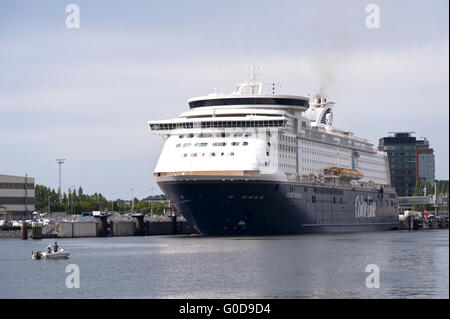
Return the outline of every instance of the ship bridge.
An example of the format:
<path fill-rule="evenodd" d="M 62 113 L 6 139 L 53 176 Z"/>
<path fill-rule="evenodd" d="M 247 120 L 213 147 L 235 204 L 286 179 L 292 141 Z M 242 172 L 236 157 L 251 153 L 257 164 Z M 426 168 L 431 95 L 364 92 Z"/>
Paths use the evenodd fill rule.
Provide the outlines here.
<path fill-rule="evenodd" d="M 303 111 L 307 109 L 309 105 L 309 98 L 301 96 L 285 95 L 262 95 L 262 83 L 253 80 L 239 83 L 235 91 L 228 95 L 224 94 L 213 93 L 206 96 L 192 98 L 187 101 L 191 109 L 194 109 L 204 107 L 246 107 L 252 107 L 256 106 L 260 107 L 279 108 L 289 109 L 294 108 L 299 111 Z"/>

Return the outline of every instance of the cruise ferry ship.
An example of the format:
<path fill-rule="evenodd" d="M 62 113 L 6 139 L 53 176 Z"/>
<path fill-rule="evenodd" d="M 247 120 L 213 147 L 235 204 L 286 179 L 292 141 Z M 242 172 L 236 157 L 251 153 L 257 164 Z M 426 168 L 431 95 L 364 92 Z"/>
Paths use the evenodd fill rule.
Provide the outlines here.
<path fill-rule="evenodd" d="M 165 142 L 154 172 L 156 182 L 177 210 L 204 235 L 223 235 L 294 234 L 308 232 L 347 232 L 394 229 L 398 223 L 398 202 L 395 191 L 390 185 L 389 169 L 386 153 L 378 151 L 370 141 L 355 136 L 350 132 L 337 129 L 333 125 L 333 113 L 334 103 L 319 95 L 312 98 L 294 95 L 263 94 L 261 83 L 253 79 L 239 84 L 232 94 L 214 94 L 188 99 L 189 110 L 170 120 L 147 121 L 151 133 L 163 136 Z"/>

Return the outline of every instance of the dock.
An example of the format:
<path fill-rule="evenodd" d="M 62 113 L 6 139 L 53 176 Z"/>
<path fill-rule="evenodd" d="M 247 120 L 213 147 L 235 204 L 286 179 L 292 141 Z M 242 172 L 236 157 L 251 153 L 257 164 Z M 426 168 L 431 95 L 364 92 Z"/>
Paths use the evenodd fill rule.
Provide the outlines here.
<path fill-rule="evenodd" d="M 410 215 L 399 222 L 399 230 L 422 230 L 443 229 L 448 229 L 448 217 L 426 218 L 414 216 Z"/>
<path fill-rule="evenodd" d="M 177 219 L 177 216 L 172 216 L 170 221 L 145 221 L 143 216 L 135 215 L 133 218 L 120 220 L 115 219 L 108 220 L 106 216 L 102 216 L 88 220 L 64 221 L 58 221 L 52 224 L 44 225 L 40 223 L 23 223 L 18 227 L 8 227 L 0 228 L 0 238 L 20 238 L 25 240 L 29 238 L 35 239 L 52 238 L 69 238 L 92 237 L 104 237 L 137 236 L 167 235 L 188 234 L 196 234 L 198 233 L 192 224 L 184 220 Z"/>

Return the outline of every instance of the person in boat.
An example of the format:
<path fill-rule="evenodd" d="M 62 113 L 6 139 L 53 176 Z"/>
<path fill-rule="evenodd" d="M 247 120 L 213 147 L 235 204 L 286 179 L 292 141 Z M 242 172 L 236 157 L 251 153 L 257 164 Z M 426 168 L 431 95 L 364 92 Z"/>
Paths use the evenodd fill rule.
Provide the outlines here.
<path fill-rule="evenodd" d="M 55 240 L 54 247 L 54 252 L 57 252 L 58 251 L 58 247 L 59 247 L 56 241 Z"/>
<path fill-rule="evenodd" d="M 47 253 L 51 253 L 52 252 L 51 245 L 48 245 L 47 249 Z"/>

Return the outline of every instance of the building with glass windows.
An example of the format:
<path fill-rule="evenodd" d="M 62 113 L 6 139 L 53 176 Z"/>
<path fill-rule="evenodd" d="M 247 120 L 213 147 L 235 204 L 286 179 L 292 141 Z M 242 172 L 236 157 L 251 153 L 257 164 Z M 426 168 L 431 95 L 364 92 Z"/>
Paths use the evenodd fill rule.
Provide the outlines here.
<path fill-rule="evenodd" d="M 429 141 L 425 138 L 421 139 L 418 139 L 416 143 L 416 171 L 417 181 L 423 183 L 428 182 L 431 184 L 433 184 L 435 180 L 435 163 L 434 150 L 430 146 Z"/>
<path fill-rule="evenodd" d="M 390 173 L 391 186 L 395 188 L 398 196 L 411 196 L 413 195 L 416 182 L 417 161 L 416 160 L 416 137 L 411 136 L 413 132 L 397 132 L 392 136 L 384 137 L 379 140 L 379 150 L 387 152 Z"/>
<path fill-rule="evenodd" d="M 388 156 L 389 166 L 391 181 L 391 186 L 395 188 L 398 196 L 412 196 L 417 182 L 433 184 L 435 179 L 435 163 L 434 152 L 426 138 L 418 139 L 411 134 L 414 132 L 397 132 L 392 136 L 384 137 L 379 140 L 379 150 L 385 151 Z"/>
<path fill-rule="evenodd" d="M 31 219 L 35 208 L 35 191 L 34 186 L 35 181 L 34 178 L 17 176 L 5 175 L 0 174 L 0 219 Z"/>

